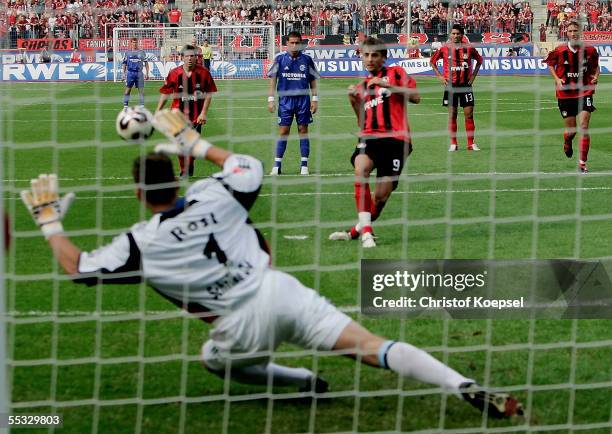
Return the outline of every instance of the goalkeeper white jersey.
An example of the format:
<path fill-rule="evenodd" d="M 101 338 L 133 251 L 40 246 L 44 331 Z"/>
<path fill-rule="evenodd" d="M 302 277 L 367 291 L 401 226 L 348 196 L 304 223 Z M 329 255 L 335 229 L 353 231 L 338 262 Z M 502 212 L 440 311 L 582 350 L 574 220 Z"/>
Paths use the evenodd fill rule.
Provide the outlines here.
<path fill-rule="evenodd" d="M 263 177 L 262 163 L 252 157 L 241 155 L 233 155 L 225 161 L 222 173 L 195 183 L 188 189 L 184 199 L 180 199 L 174 208 L 155 215 L 148 221 L 135 224 L 129 232 L 119 235 L 111 243 L 92 252 L 81 254 L 78 269 L 79 273 L 93 273 L 78 280 L 92 285 L 100 282 L 117 283 L 135 283 L 143 279 L 156 290 L 179 306 L 195 304 L 221 315 L 226 314 L 251 297 L 260 287 L 264 272 L 268 268 L 270 257 L 264 239 L 250 223 L 248 213 L 259 192 Z"/>

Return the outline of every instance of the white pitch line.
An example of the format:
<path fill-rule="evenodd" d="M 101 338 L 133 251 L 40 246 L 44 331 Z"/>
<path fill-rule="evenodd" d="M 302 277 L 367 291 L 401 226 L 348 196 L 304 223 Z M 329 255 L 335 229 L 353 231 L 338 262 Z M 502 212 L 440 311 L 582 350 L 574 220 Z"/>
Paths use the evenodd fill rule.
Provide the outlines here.
<path fill-rule="evenodd" d="M 135 311 L 122 310 L 102 311 L 98 312 L 92 311 L 82 311 L 78 310 L 64 311 L 50 311 L 31 310 L 27 311 L 9 311 L 4 314 L 8 316 L 29 316 L 33 317 L 42 316 L 56 316 L 60 317 L 81 316 L 91 316 L 93 317 L 108 316 L 127 315 L 132 314 L 159 315 L 166 315 L 173 314 L 182 315 L 181 310 L 157 310 Z"/>
<path fill-rule="evenodd" d="M 283 238 L 289 240 L 305 240 L 309 238 L 308 235 L 284 235 Z"/>
<path fill-rule="evenodd" d="M 395 195 L 401 194 L 420 195 L 453 194 L 460 194 L 465 193 L 469 194 L 484 193 L 524 193 L 547 192 L 574 192 L 579 191 L 583 192 L 594 191 L 607 191 L 612 190 L 612 187 L 570 187 L 564 188 L 560 187 L 554 188 L 526 188 L 484 189 L 468 189 L 446 190 L 401 191 L 394 192 Z M 295 196 L 331 196 L 354 195 L 353 191 L 342 192 L 336 191 L 334 192 L 298 192 L 276 193 L 261 193 L 259 197 Z M 135 195 L 124 195 L 120 196 L 103 196 L 102 200 L 118 200 L 135 199 Z M 101 196 L 81 196 L 77 195 L 76 199 L 81 200 L 98 200 Z M 9 197 L 8 200 L 18 200 L 18 197 Z"/>
<path fill-rule="evenodd" d="M 397 191 L 393 193 L 395 194 L 433 195 L 435 194 L 476 193 L 522 193 L 545 192 L 589 191 L 603 191 L 612 190 L 612 187 L 582 187 L 578 188 L 545 188 L 503 189 L 473 189 L 451 190 L 435 190 L 413 191 Z M 354 192 L 350 191 L 348 192 L 298 192 L 267 194 L 260 194 L 261 197 L 286 196 L 313 196 L 354 195 Z"/>

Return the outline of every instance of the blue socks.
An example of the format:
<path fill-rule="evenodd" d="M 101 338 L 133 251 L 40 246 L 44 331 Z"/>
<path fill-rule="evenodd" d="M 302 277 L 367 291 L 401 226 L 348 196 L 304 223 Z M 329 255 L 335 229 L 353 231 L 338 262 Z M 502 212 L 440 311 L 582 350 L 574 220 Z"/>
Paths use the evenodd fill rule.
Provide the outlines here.
<path fill-rule="evenodd" d="M 127 107 L 129 106 L 129 102 L 130 96 L 129 94 L 124 94 L 123 102 L 125 107 Z"/>
<path fill-rule="evenodd" d="M 275 167 L 279 167 L 280 169 L 282 162 L 282 157 L 283 157 L 286 150 L 287 144 L 287 140 L 285 139 L 279 139 L 277 142 L 276 146 L 276 150 Z"/>
<path fill-rule="evenodd" d="M 282 159 L 286 150 L 287 146 L 287 139 L 280 139 L 277 141 L 276 148 L 275 162 L 274 167 L 280 168 L 282 164 Z M 308 138 L 303 138 L 305 139 L 300 139 L 301 167 L 308 167 L 308 160 L 310 149 L 310 143 Z"/>
<path fill-rule="evenodd" d="M 301 167 L 308 166 L 308 160 L 310 148 L 310 143 L 308 138 L 303 138 L 305 139 L 300 139 L 300 143 L 301 161 Z"/>

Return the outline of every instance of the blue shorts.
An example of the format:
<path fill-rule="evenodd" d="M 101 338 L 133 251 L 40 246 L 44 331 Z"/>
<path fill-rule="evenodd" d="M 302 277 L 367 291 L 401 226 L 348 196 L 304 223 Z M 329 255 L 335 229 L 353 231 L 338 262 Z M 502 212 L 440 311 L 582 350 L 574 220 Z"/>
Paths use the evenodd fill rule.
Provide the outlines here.
<path fill-rule="evenodd" d="M 312 115 L 310 108 L 310 98 L 307 96 L 282 96 L 279 98 L 278 119 L 278 126 L 289 126 L 292 124 L 294 115 L 298 125 L 307 125 L 313 122 Z"/>
<path fill-rule="evenodd" d="M 126 87 L 131 88 L 135 86 L 137 88 L 144 88 L 144 75 L 141 71 L 141 73 L 137 73 L 131 72 L 128 71 L 126 77 Z"/>

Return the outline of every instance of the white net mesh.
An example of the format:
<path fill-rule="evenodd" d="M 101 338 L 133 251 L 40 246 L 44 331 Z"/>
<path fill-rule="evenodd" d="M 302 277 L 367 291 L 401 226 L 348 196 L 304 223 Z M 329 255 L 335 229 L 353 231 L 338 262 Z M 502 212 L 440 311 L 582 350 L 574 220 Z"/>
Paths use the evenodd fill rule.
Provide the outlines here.
<path fill-rule="evenodd" d="M 11 219 L 13 241 L 5 256 L 8 404 L 13 413 L 62 413 L 67 432 L 179 432 L 234 433 L 341 432 L 498 433 L 504 432 L 609 433 L 612 426 L 612 382 L 609 365 L 612 341 L 608 320 L 459 321 L 455 320 L 372 320 L 359 314 L 359 261 L 362 257 L 393 259 L 450 258 L 609 258 L 612 209 L 610 203 L 610 85 L 607 75 L 601 78 L 592 125 L 592 172 L 585 178 L 561 152 L 562 128 L 549 77 L 480 76 L 475 88 L 477 135 L 481 153 L 447 153 L 447 110 L 440 107 L 441 87 L 430 78 L 417 78 L 424 102 L 409 109 L 415 147 L 400 183 L 375 227 L 380 238 L 375 253 L 364 252 L 357 243 L 329 243 L 328 233 L 355 224 L 352 169 L 348 161 L 355 144 L 355 118 L 346 99 L 346 88 L 358 79 L 322 79 L 320 110 L 310 128 L 312 177 L 299 177 L 298 137 L 294 130 L 283 164 L 285 175 L 277 179 L 267 177 L 252 217 L 272 246 L 274 266 L 295 275 L 373 331 L 392 339 L 409 341 L 485 385 L 516 394 L 528 409 L 526 420 L 494 422 L 440 389 L 418 384 L 331 354 L 284 345 L 272 355 L 275 363 L 306 367 L 328 379 L 332 388 L 325 400 L 295 401 L 296 390 L 243 385 L 211 375 L 200 367 L 200 348 L 210 328 L 201 321 L 175 308 L 144 285 L 80 287 L 62 273 L 17 196 L 38 173 L 59 173 L 62 192 L 75 191 L 78 197 L 64 224 L 68 234 L 82 249 L 91 250 L 149 215 L 135 198 L 129 172 L 133 158 L 151 149 L 151 142 L 130 146 L 118 139 L 113 129 L 124 87 L 119 83 L 3 84 L 1 91 L 5 207 Z M 216 78 L 263 78 L 265 69 L 242 69 L 242 65 L 271 61 L 274 37 L 270 28 L 115 29 L 115 80 L 120 81 L 120 59 L 125 39 L 133 37 L 173 56 L 194 37 L 216 41 L 213 71 Z M 276 115 L 266 112 L 267 80 L 224 82 L 215 96 L 204 135 L 211 141 L 232 151 L 255 155 L 271 167 L 277 135 Z M 248 33 L 261 39 L 260 51 L 242 50 L 224 40 Z M 196 179 L 213 173 L 212 167 L 197 162 Z M 173 59 L 151 69 L 160 79 Z M 233 75 L 214 63 L 231 62 L 238 72 Z M 152 109 L 151 92 L 147 87 L 147 105 Z"/>

